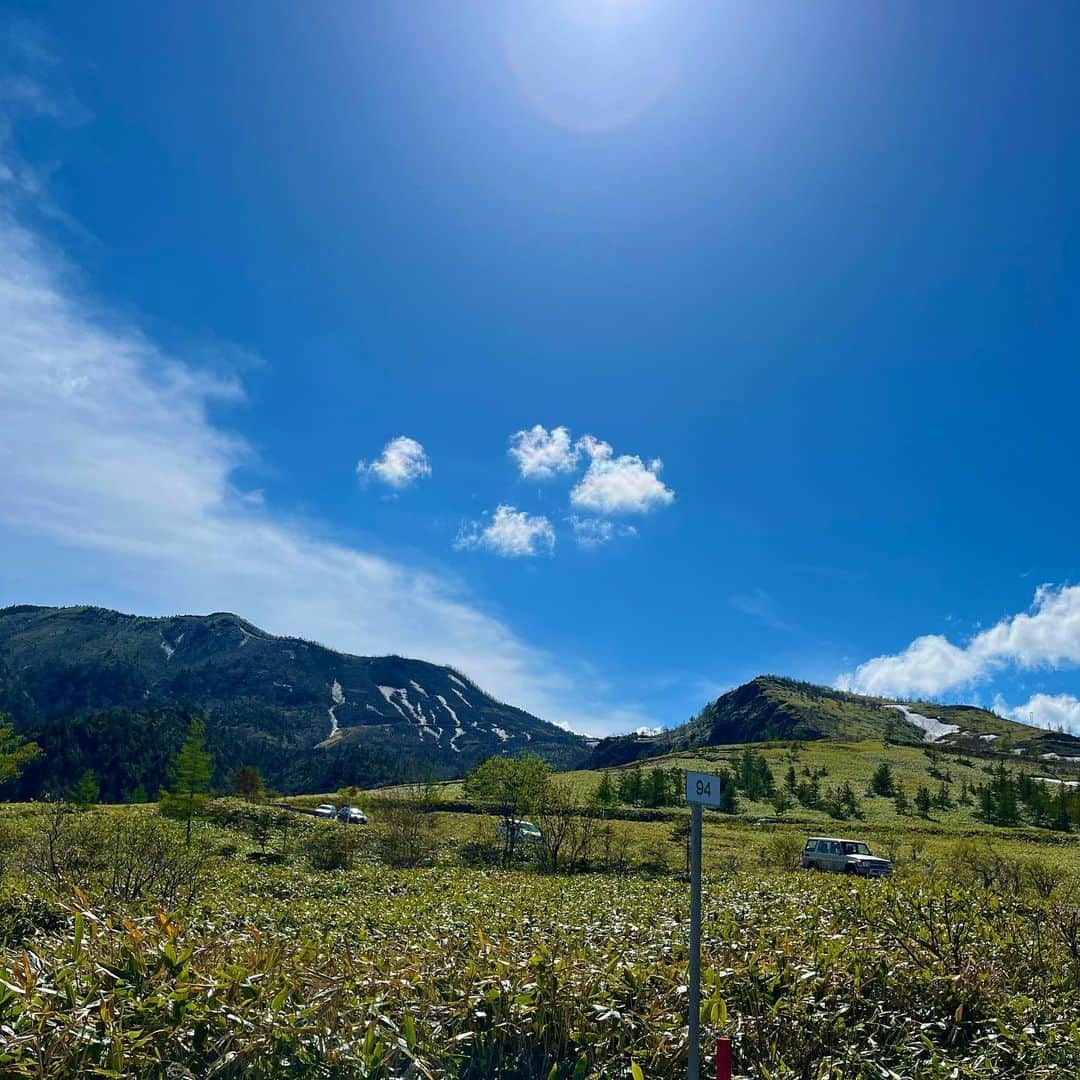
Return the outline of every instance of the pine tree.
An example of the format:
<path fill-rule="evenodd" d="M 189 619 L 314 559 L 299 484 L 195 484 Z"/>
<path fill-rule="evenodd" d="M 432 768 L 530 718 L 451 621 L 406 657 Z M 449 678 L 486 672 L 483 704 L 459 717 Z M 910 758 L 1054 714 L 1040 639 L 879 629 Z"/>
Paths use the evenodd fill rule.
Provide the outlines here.
<path fill-rule="evenodd" d="M 1051 815 L 1051 829 L 1069 832 L 1071 825 L 1069 807 L 1069 790 L 1063 785 L 1059 785 L 1059 790 L 1054 800 Z"/>
<path fill-rule="evenodd" d="M 193 719 L 189 726 L 188 736 L 173 763 L 171 771 L 172 785 L 162 804 L 162 812 L 186 822 L 186 842 L 190 846 L 192 820 L 205 804 L 212 776 L 212 757 L 204 748 L 204 725 L 197 719 Z"/>
<path fill-rule="evenodd" d="M 647 805 L 654 808 L 664 806 L 667 802 L 667 773 L 662 767 L 654 767 L 650 771 L 644 794 Z"/>
<path fill-rule="evenodd" d="M 613 784 L 609 773 L 605 769 L 594 795 L 595 804 L 604 810 L 614 808 L 618 803 L 618 795 Z"/>
<path fill-rule="evenodd" d="M 80 809 L 86 809 L 100 801 L 100 786 L 96 773 L 91 769 L 87 769 L 79 778 L 72 787 L 69 794 L 70 801 Z"/>
<path fill-rule="evenodd" d="M 791 807 L 791 797 L 786 789 L 777 789 L 773 795 L 771 801 L 774 810 L 777 815 L 782 815 L 788 811 Z"/>
<path fill-rule="evenodd" d="M 991 824 L 1006 826 L 1014 825 L 1018 822 L 1019 814 L 1017 799 L 1017 786 L 1011 775 L 1001 762 L 991 771 L 992 781 L 983 787 L 980 797 L 980 811 L 984 820 Z"/>
<path fill-rule="evenodd" d="M 718 772 L 720 793 L 720 801 L 716 809 L 722 813 L 735 814 L 738 810 L 737 785 L 735 776 L 725 768 L 721 768 Z"/>
<path fill-rule="evenodd" d="M 931 808 L 932 802 L 931 796 L 928 790 L 925 786 L 920 786 L 915 797 L 914 804 L 921 816 L 927 817 Z"/>
<path fill-rule="evenodd" d="M 618 785 L 618 793 L 620 802 L 630 805 L 638 805 L 642 798 L 643 778 L 640 766 L 636 766 L 620 774 Z"/>
<path fill-rule="evenodd" d="M 894 786 L 891 768 L 888 763 L 882 762 L 874 772 L 871 782 L 871 787 L 875 795 L 887 797 L 894 795 Z"/>
<path fill-rule="evenodd" d="M 1017 802 L 1016 787 L 1012 779 L 1002 767 L 1001 774 L 1002 774 L 1001 783 L 997 795 L 997 814 L 999 823 L 1003 825 L 1014 825 L 1018 822 L 1019 814 Z"/>

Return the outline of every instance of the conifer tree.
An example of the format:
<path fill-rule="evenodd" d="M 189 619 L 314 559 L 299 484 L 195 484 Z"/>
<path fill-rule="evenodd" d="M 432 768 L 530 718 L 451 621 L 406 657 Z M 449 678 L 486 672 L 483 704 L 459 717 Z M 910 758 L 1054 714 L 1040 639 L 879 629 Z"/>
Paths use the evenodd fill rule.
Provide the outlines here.
<path fill-rule="evenodd" d="M 190 846 L 192 820 L 205 804 L 212 776 L 212 759 L 204 745 L 204 726 L 200 720 L 194 719 L 190 722 L 188 735 L 172 765 L 170 790 L 162 801 L 162 811 L 171 816 L 186 822 L 186 842 Z"/>
<path fill-rule="evenodd" d="M 87 769 L 79 778 L 72 787 L 69 796 L 71 802 L 80 809 L 86 809 L 100 801 L 100 786 L 96 773 L 91 769 Z"/>
<path fill-rule="evenodd" d="M 638 805 L 641 801 L 643 793 L 643 775 L 640 766 L 635 766 L 620 775 L 618 783 L 618 792 L 620 801 L 625 804 Z"/>
<path fill-rule="evenodd" d="M 888 797 L 894 795 L 894 786 L 892 772 L 888 763 L 882 762 L 874 772 L 871 782 L 871 788 L 875 795 Z"/>
<path fill-rule="evenodd" d="M 612 782 L 609 772 L 605 770 L 602 775 L 594 796 L 596 805 L 605 810 L 615 807 L 618 803 L 618 795 Z"/>

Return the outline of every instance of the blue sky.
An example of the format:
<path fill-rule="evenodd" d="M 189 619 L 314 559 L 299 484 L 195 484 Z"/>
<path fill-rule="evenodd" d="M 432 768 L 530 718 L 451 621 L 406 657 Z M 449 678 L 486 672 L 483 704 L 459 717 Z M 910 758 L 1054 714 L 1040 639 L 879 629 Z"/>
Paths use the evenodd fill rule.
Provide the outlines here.
<path fill-rule="evenodd" d="M 458 664 L 498 696 L 583 731 L 605 732 L 681 722 L 723 689 L 766 671 L 896 695 L 975 701 L 1080 731 L 1077 451 L 1080 152 L 1077 140 L 1080 14 L 1072 5 L 687 5 L 645 0 L 538 5 L 2 3 L 0 23 L 0 602 L 99 603 L 144 613 L 233 609 L 270 629 L 369 654 L 395 651 Z"/>

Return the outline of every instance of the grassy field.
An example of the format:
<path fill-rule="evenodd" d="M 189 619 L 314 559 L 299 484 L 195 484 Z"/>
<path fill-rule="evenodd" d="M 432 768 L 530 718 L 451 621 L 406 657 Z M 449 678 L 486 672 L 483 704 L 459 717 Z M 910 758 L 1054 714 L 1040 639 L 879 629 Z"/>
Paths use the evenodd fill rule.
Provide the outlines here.
<path fill-rule="evenodd" d="M 510 870 L 476 865 L 494 836 L 495 819 L 482 813 L 432 813 L 424 865 L 403 870 L 386 863 L 387 826 L 373 806 L 370 827 L 351 827 L 232 802 L 216 804 L 185 847 L 181 825 L 160 819 L 153 807 L 114 807 L 67 814 L 28 805 L 0 810 L 0 1074 L 15 1076 L 353 1076 L 566 1077 L 679 1076 L 685 1068 L 687 886 L 681 874 L 684 845 L 671 837 L 679 809 L 656 821 L 612 821 L 616 848 L 608 872 L 552 876 L 525 862 Z M 705 831 L 704 1032 L 734 1038 L 738 1075 L 762 1078 L 1068 1076 L 1080 1072 L 1080 908 L 1076 903 L 1077 851 L 1073 834 L 979 829 L 978 851 L 963 847 L 966 826 L 904 820 L 895 880 L 883 884 L 778 868 L 776 837 L 806 835 L 801 823 L 756 828 L 749 808 L 739 817 L 709 815 Z M 348 846 L 343 867 L 316 870 L 327 853 Z M 885 847 L 891 823 L 866 817 L 866 825 Z"/>
<path fill-rule="evenodd" d="M 892 856 L 899 866 L 945 856 L 962 838 L 980 840 L 1011 856 L 1037 855 L 1065 871 L 1080 869 L 1080 834 L 1033 827 L 1022 819 L 1014 827 L 991 826 L 980 819 L 976 802 L 963 806 L 956 802 L 964 783 L 970 788 L 987 781 L 987 770 L 1000 762 L 1035 775 L 1071 780 L 1080 779 L 1078 764 L 986 752 L 981 755 L 939 752 L 931 757 L 925 747 L 884 743 L 880 740 L 845 743 L 825 741 L 753 745 L 767 760 L 779 787 L 790 766 L 801 781 L 806 770 L 823 774 L 822 785 L 850 784 L 858 796 L 860 816 L 838 821 L 825 811 L 794 804 L 780 815 L 768 800 L 752 801 L 741 794 L 736 814 L 706 813 L 703 851 L 706 867 L 730 866 L 733 859 L 746 867 L 768 862 L 772 836 L 781 835 L 804 840 L 808 835 L 852 836 L 867 840 L 877 852 Z M 892 798 L 871 795 L 868 790 L 873 771 L 884 761 L 911 799 L 921 785 L 936 793 L 945 775 L 955 804 L 949 809 L 933 807 L 925 818 L 913 809 L 901 815 Z M 733 766 L 746 747 L 740 745 L 667 755 L 641 763 L 646 772 L 655 766 L 712 772 Z M 649 812 L 662 820 L 621 822 L 636 851 L 662 852 L 675 822 L 687 812 L 680 807 Z M 439 814 L 439 835 L 449 839 L 469 838 L 492 824 L 479 824 L 475 814 Z M 603 774 L 597 770 L 557 774 L 571 783 L 583 799 L 596 790 Z M 437 798 L 446 805 L 465 800 L 460 780 L 436 785 Z M 343 801 L 336 792 L 288 800 L 309 807 L 321 801 Z M 668 859 L 679 865 L 680 852 L 669 844 Z M 607 771 L 613 782 L 631 765 Z M 360 793 L 353 798 L 361 804 L 374 793 Z M 755 824 L 765 818 L 776 819 L 766 824 Z"/>

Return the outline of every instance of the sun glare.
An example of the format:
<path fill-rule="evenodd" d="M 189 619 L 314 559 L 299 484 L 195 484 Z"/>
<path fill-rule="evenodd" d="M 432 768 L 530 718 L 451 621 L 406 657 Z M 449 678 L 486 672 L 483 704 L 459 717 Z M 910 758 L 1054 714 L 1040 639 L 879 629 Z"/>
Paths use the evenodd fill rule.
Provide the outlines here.
<path fill-rule="evenodd" d="M 507 25 L 505 43 L 507 61 L 525 97 L 537 111 L 558 126 L 581 132 L 598 133 L 621 128 L 635 121 L 653 106 L 677 79 L 679 62 L 670 10 L 651 0 L 596 0 L 592 4 L 566 3 L 516 8 Z"/>

